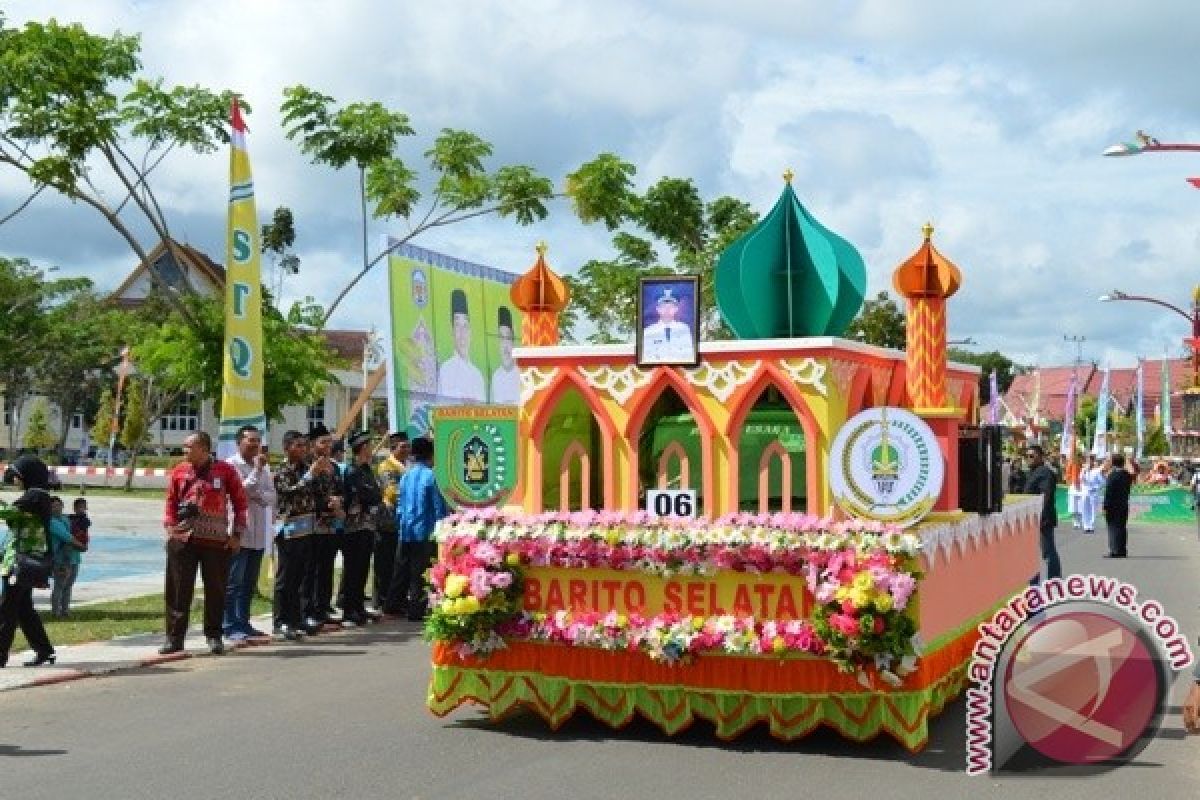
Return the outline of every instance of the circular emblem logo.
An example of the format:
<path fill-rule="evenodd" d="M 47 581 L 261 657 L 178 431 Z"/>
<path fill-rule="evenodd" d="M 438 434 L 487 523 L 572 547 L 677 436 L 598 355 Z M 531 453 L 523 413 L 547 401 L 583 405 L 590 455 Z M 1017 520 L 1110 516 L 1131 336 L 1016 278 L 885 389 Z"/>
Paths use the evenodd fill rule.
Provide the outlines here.
<path fill-rule="evenodd" d="M 944 479 L 944 461 L 934 433 L 924 421 L 908 410 L 896 408 L 874 408 L 861 412 L 842 427 L 833 441 L 830 457 L 830 480 L 835 502 L 846 511 L 856 516 L 907 526 L 914 524 L 930 512 L 941 491 Z"/>
<path fill-rule="evenodd" d="M 1048 758 L 1063 764 L 1097 764 L 1119 758 L 1141 741 L 1158 716 L 1165 691 L 1157 658 L 1139 633 L 1107 614 L 1085 611 L 1058 614 L 1034 626 L 1017 641 L 1004 675 L 1003 699 L 1014 728 L 1027 744 Z"/>
<path fill-rule="evenodd" d="M 448 439 L 448 450 L 453 462 L 449 477 L 448 493 L 457 504 L 468 506 L 480 506 L 497 504 L 503 501 L 511 491 L 508 487 L 511 465 L 504 437 L 498 425 L 491 423 L 472 423 L 452 431 Z"/>

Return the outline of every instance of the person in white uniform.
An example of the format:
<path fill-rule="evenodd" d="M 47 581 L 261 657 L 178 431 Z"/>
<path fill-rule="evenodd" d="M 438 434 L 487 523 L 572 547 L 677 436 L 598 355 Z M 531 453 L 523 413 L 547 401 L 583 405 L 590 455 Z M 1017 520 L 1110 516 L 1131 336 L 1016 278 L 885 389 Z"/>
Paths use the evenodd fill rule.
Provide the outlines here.
<path fill-rule="evenodd" d="M 463 403 L 486 403 L 486 393 L 484 379 L 481 371 L 469 359 L 471 336 L 470 322 L 465 291 L 456 288 L 451 295 L 453 336 L 455 353 L 438 367 L 438 400 L 457 400 Z"/>
<path fill-rule="evenodd" d="M 642 340 L 642 360 L 648 363 L 691 363 L 695 361 L 695 347 L 691 327 L 675 319 L 679 311 L 679 302 L 671 288 L 665 288 L 659 293 L 656 303 L 658 321 L 644 328 Z"/>
<path fill-rule="evenodd" d="M 491 375 L 491 400 L 492 404 L 511 405 L 518 405 L 520 396 L 520 374 L 513 360 L 514 328 L 511 311 L 505 305 L 498 308 L 498 333 L 501 364 Z"/>
<path fill-rule="evenodd" d="M 1083 497 L 1081 511 L 1083 529 L 1085 534 L 1094 534 L 1097 511 L 1099 509 L 1106 480 L 1103 464 L 1093 455 L 1089 455 L 1086 468 L 1082 472 L 1081 480 L 1083 489 Z"/>
<path fill-rule="evenodd" d="M 1066 470 L 1068 506 L 1068 512 L 1072 519 L 1073 527 L 1078 530 L 1083 527 L 1082 523 L 1083 507 L 1085 495 L 1082 478 L 1084 469 L 1078 464 L 1077 456 L 1071 455 Z"/>

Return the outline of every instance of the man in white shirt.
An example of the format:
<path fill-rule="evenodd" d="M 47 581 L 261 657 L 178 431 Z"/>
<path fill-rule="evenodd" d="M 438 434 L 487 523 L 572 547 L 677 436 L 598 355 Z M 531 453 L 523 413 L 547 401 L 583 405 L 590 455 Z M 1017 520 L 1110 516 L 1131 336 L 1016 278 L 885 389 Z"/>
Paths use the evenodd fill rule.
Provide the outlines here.
<path fill-rule="evenodd" d="M 1100 505 L 1106 480 L 1103 464 L 1093 454 L 1088 456 L 1088 463 L 1082 474 L 1081 478 L 1083 493 L 1081 513 L 1084 533 L 1089 534 L 1095 534 L 1096 515 Z"/>
<path fill-rule="evenodd" d="M 520 375 L 513 359 L 514 329 L 511 311 L 506 306 L 501 306 L 498 311 L 498 333 L 501 364 L 493 373 L 491 380 L 491 403 L 503 405 L 518 405 L 520 396 Z"/>
<path fill-rule="evenodd" d="M 453 333 L 455 353 L 440 365 L 438 372 L 438 389 L 439 401 L 458 400 L 464 403 L 486 403 L 486 394 L 483 374 L 469 359 L 471 333 L 466 294 L 462 289 L 454 289 L 451 295 Z"/>
<path fill-rule="evenodd" d="M 679 310 L 679 302 L 671 288 L 663 288 L 655 301 L 658 321 L 644 328 L 642 340 L 642 360 L 648 363 L 672 363 L 689 364 L 695 361 L 695 350 L 691 328 L 686 324 L 675 320 Z"/>
<path fill-rule="evenodd" d="M 241 476 L 248 503 L 247 523 L 240 550 L 231 557 L 226 592 L 223 623 L 224 636 L 232 640 L 241 640 L 250 637 L 265 637 L 269 635 L 252 627 L 249 618 L 250 603 L 257 586 L 263 555 L 271 536 L 276 499 L 274 483 L 262 445 L 261 431 L 252 426 L 243 426 L 237 433 L 238 452 L 227 460 Z"/>

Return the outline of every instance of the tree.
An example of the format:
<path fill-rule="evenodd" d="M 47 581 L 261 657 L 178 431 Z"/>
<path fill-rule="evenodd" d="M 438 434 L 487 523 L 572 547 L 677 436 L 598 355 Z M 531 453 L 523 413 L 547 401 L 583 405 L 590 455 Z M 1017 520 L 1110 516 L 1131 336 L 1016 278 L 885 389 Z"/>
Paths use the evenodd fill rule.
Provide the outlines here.
<path fill-rule="evenodd" d="M 133 347 L 133 360 L 139 375 L 150 379 L 149 385 L 159 394 L 145 397 L 145 412 L 151 425 L 186 391 L 195 391 L 200 397 L 220 403 L 224 349 L 224 306 L 219 299 L 194 296 L 188 300 L 194 324 L 188 324 L 177 315 L 169 315 L 164 322 L 156 324 L 154 309 L 147 308 L 147 317 Z M 337 361 L 320 334 L 297 326 L 275 308 L 269 292 L 264 291 L 262 305 L 264 360 L 264 408 L 268 419 L 279 420 L 286 406 L 308 404 L 319 398 L 328 384 L 337 382 L 331 368 Z M 304 320 L 298 306 L 293 309 L 297 319 Z"/>
<path fill-rule="evenodd" d="M 852 321 L 846 333 L 847 338 L 883 347 L 903 350 L 906 344 L 906 315 L 897 302 L 885 291 L 881 291 L 873 298 L 865 300 L 859 315 Z"/>
<path fill-rule="evenodd" d="M 951 361 L 979 366 L 981 370 L 979 380 L 981 404 L 985 405 L 991 401 L 990 376 L 994 369 L 997 375 L 997 386 L 1001 395 L 1007 392 L 1016 376 L 1025 372 L 1026 368 L 1016 363 L 998 351 L 978 353 L 952 347 L 948 352 L 948 356 Z"/>
<path fill-rule="evenodd" d="M 274 276 L 270 289 L 278 300 L 282 295 L 283 284 L 286 276 L 299 274 L 300 259 L 291 251 L 295 241 L 294 219 L 291 210 L 285 207 L 279 207 L 275 211 L 271 222 L 262 226 L 261 249 L 270 259 Z"/>
<path fill-rule="evenodd" d="M 40 399 L 34 403 L 27 422 L 24 440 L 24 446 L 38 452 L 52 447 L 56 444 L 57 438 L 51 429 L 49 423 L 49 417 L 45 402 Z"/>
<path fill-rule="evenodd" d="M 54 308 L 47 315 L 41 355 L 37 362 L 34 389 L 49 398 L 60 411 L 61 423 L 57 444 L 58 452 L 62 455 L 73 414 L 78 413 L 87 419 L 96 411 L 96 400 L 102 388 L 111 382 L 130 321 L 130 312 L 107 307 L 101 297 L 89 291 L 83 291 Z"/>
<path fill-rule="evenodd" d="M 149 267 L 159 288 L 167 286 L 155 265 L 148 262 L 147 252 L 161 241 L 179 261 L 164 209 L 152 188 L 150 177 L 173 151 L 184 149 L 207 155 L 229 140 L 228 117 L 235 96 L 229 90 L 218 92 L 196 86 L 164 86 L 162 79 L 140 77 L 140 37 L 116 33 L 109 37 L 90 33 L 80 25 L 30 21 L 22 28 L 7 28 L 0 14 L 0 164 L 27 178 L 31 191 L 26 199 L 0 220 L 0 225 L 22 212 L 43 192 L 50 189 L 97 212 L 127 243 L 140 261 Z M 166 291 L 161 294 L 187 320 L 186 306 L 178 296 Z M 108 184 L 120 186 L 119 195 L 111 197 L 99 186 Z"/>
<path fill-rule="evenodd" d="M 725 195 L 705 204 L 692 180 L 664 177 L 640 195 L 632 190 L 632 166 L 602 191 L 609 193 L 608 205 L 617 208 L 617 216 L 602 220 L 611 228 L 624 226 L 613 236 L 614 258 L 589 260 L 576 275 L 566 277 L 574 305 L 596 328 L 587 338 L 594 343 L 612 343 L 630 340 L 636 326 L 638 281 L 643 276 L 690 273 L 700 275 L 701 332 L 705 339 L 727 339 L 731 334 L 717 308 L 714 289 L 716 264 L 722 251 L 754 225 L 759 217 L 747 203 Z M 577 317 L 561 319 L 561 327 L 568 336 L 577 335 Z M 587 176 L 576 173 L 568 177 L 569 185 L 586 185 Z M 579 215 L 589 222 L 596 213 L 585 206 Z M 671 259 L 661 259 L 656 245 L 666 246 Z"/>
<path fill-rule="evenodd" d="M 127 391 L 128 398 L 125 407 L 120 433 L 119 442 L 134 456 L 145 443 L 149 434 L 151 422 L 147 417 L 145 404 L 147 399 L 143 381 L 135 377 L 129 380 Z"/>
<path fill-rule="evenodd" d="M 527 165 L 504 165 L 490 170 L 485 163 L 493 154 L 493 146 L 474 132 L 444 128 L 423 153 L 425 175 L 396 153 L 401 140 L 417 135 L 407 115 L 376 102 L 354 102 L 339 108 L 333 98 L 301 85 L 285 88 L 281 110 L 287 134 L 313 162 L 339 170 L 351 166 L 357 173 L 361 223 L 362 265 L 325 308 L 324 325 L 351 290 L 395 248 L 433 229 L 452 225 L 481 216 L 495 214 L 526 226 L 547 217 L 549 200 L 569 195 L 575 202 L 576 211 L 585 222 L 600 220 L 615 230 L 627 210 L 624 206 L 632 167 L 609 153 L 599 156 L 569 176 L 565 193 L 556 193 L 552 182 Z M 388 247 L 371 256 L 368 235 L 369 216 L 378 219 L 399 219 L 408 231 Z M 432 186 L 424 199 L 419 184 Z"/>
<path fill-rule="evenodd" d="M 99 449 L 106 448 L 113 433 L 113 419 L 115 412 L 115 405 L 113 391 L 106 386 L 102 391 L 89 434 L 90 441 Z"/>
<path fill-rule="evenodd" d="M 1170 452 L 1170 447 L 1169 442 L 1162 425 L 1155 425 L 1147 431 L 1145 438 L 1143 450 L 1146 456 L 1167 456 Z"/>

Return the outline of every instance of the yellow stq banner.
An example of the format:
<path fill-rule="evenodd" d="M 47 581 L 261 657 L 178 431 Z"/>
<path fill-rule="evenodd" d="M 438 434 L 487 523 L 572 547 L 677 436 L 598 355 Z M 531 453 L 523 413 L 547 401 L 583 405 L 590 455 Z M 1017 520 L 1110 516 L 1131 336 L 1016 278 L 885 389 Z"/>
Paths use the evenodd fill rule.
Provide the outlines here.
<path fill-rule="evenodd" d="M 235 451 L 237 429 L 252 424 L 264 432 L 266 422 L 264 404 L 263 375 L 261 269 L 258 227 L 251 170 L 245 143 L 245 125 L 236 99 L 232 105 L 228 229 L 223 378 L 218 457 L 225 458 Z"/>

